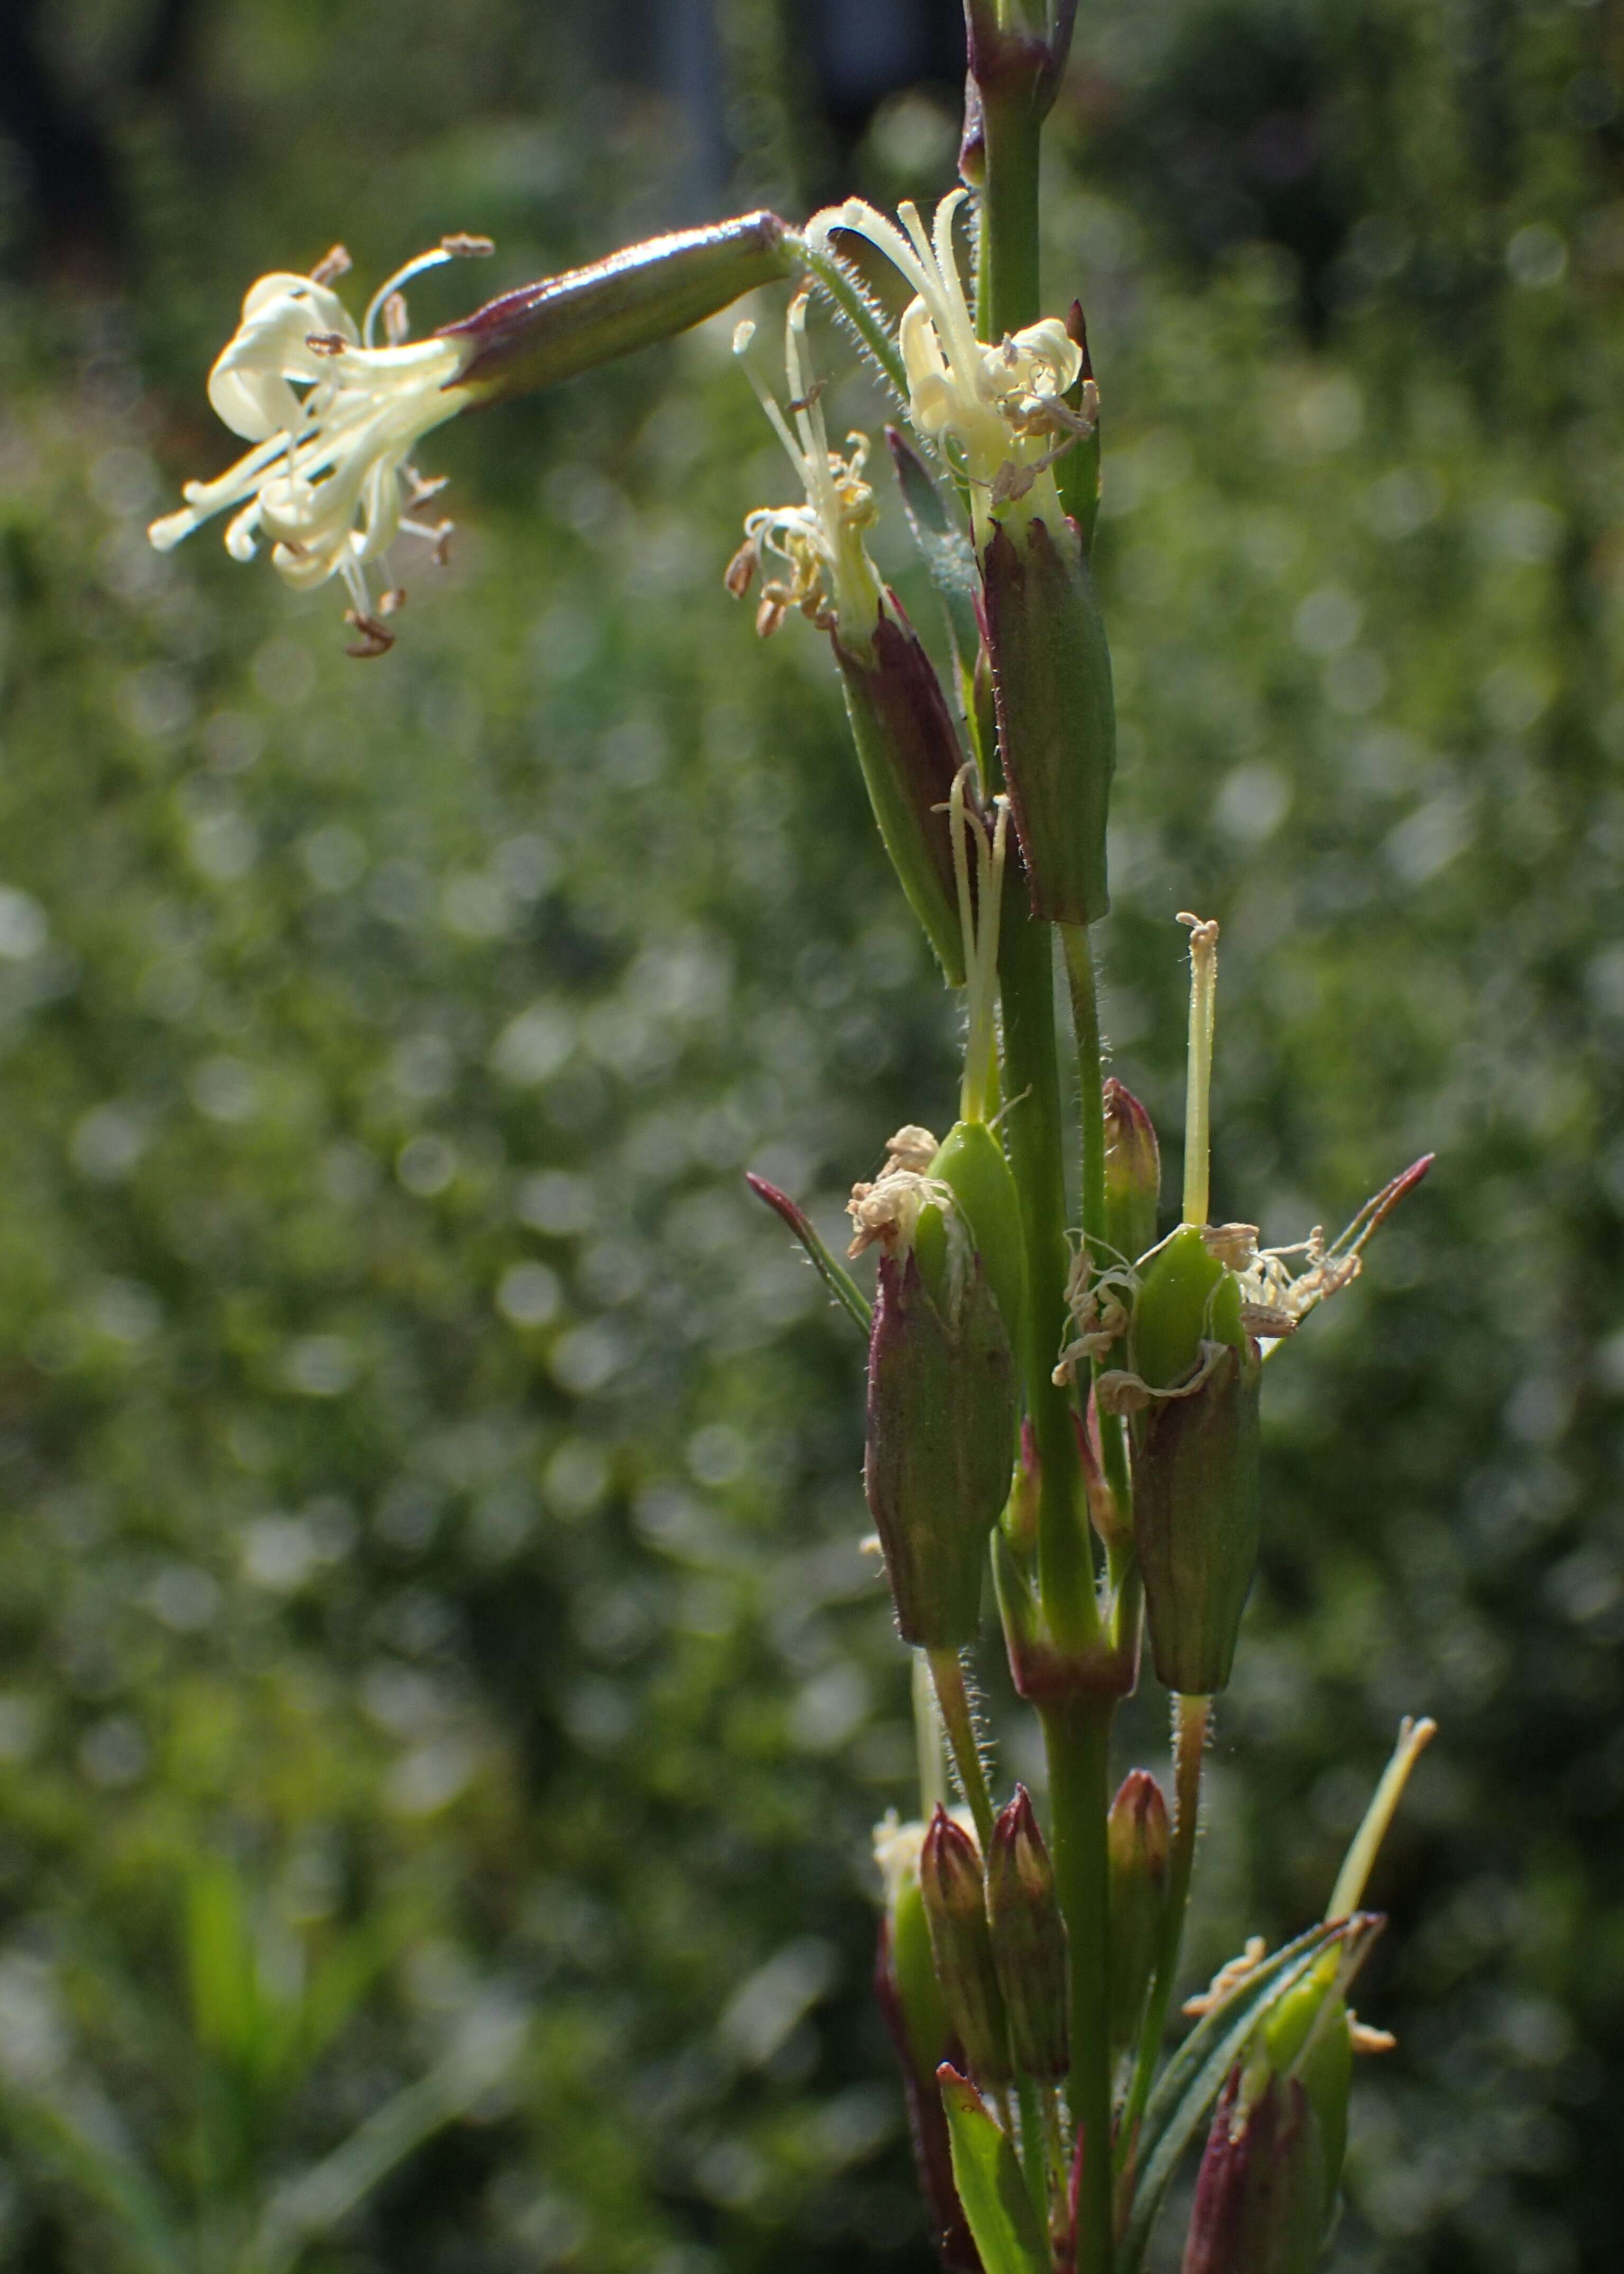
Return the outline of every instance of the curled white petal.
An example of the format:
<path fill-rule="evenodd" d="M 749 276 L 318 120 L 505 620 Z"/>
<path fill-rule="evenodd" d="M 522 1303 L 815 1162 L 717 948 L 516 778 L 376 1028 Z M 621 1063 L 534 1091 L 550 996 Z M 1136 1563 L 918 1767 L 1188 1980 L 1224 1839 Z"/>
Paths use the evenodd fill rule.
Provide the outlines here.
<path fill-rule="evenodd" d="M 422 435 L 457 413 L 466 400 L 455 386 L 470 351 L 460 341 L 436 337 L 410 345 L 371 348 L 335 293 L 310 277 L 279 272 L 259 278 L 244 297 L 242 322 L 210 371 L 208 397 L 225 425 L 255 446 L 215 480 L 186 484 L 184 509 L 154 521 L 147 533 L 156 547 L 168 551 L 215 514 L 231 513 L 224 540 L 233 559 L 250 560 L 267 538 L 276 573 L 295 588 L 307 589 L 339 574 L 361 607 L 366 606 L 365 565 L 380 558 L 398 531 L 413 481 L 408 460 Z"/>

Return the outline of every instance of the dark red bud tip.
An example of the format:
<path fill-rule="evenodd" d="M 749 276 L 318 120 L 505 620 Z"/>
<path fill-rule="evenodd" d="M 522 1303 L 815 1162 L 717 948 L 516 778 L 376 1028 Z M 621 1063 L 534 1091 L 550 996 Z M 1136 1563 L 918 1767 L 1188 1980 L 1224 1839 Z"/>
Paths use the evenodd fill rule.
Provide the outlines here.
<path fill-rule="evenodd" d="M 1053 1886 L 1053 1868 L 1030 1797 L 1024 1785 L 1018 1784 L 1015 1794 L 998 1817 L 995 1837 L 996 1861 L 1012 1868 L 1025 1894 L 1033 1901 L 1048 1896 Z"/>
<path fill-rule="evenodd" d="M 809 1220 L 802 1210 L 783 1192 L 757 1173 L 746 1171 L 745 1179 L 751 1191 L 778 1215 L 798 1239 L 804 1239 L 812 1228 Z"/>
<path fill-rule="evenodd" d="M 936 1901 L 946 1909 L 980 1916 L 983 1903 L 981 1858 L 974 1840 L 938 1802 L 922 1845 L 920 1864 L 921 1883 L 928 1902 Z"/>
<path fill-rule="evenodd" d="M 1094 375 L 1088 343 L 1086 320 L 1080 300 L 1074 299 L 1065 319 L 1065 328 L 1068 335 L 1081 350 L 1082 360 L 1080 376 L 1085 380 L 1093 379 Z"/>
<path fill-rule="evenodd" d="M 1154 1776 L 1143 1769 L 1133 1769 L 1124 1777 L 1109 1811 L 1108 1835 L 1113 1863 L 1124 1870 L 1136 1865 L 1154 1874 L 1166 1872 L 1170 1846 L 1169 1818 L 1165 1798 Z"/>

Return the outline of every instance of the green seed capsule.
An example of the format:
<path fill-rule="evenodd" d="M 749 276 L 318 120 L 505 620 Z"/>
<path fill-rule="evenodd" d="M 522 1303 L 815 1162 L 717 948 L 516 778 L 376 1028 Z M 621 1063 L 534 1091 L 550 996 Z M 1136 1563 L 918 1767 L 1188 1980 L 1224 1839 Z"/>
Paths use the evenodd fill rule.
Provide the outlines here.
<path fill-rule="evenodd" d="M 1226 1687 L 1257 1555 L 1260 1525 L 1258 1436 L 1260 1354 L 1241 1323 L 1239 1281 L 1207 1249 L 1199 1229 L 1185 1226 L 1163 1245 L 1147 1270 L 1133 1308 L 1132 1369 L 1153 1389 L 1186 1393 L 1155 1398 L 1134 1422 L 1135 1528 L 1155 1672 L 1167 1687 L 1189 1695 L 1210 1695 Z"/>
<path fill-rule="evenodd" d="M 1016 1356 L 1019 1359 L 1027 1313 L 1026 1264 L 1018 1195 L 1011 1171 L 995 1132 L 984 1122 L 959 1121 L 948 1132 L 927 1173 L 947 1186 L 959 1204 Z M 947 1230 L 939 1209 L 922 1209 L 914 1243 L 928 1284 L 939 1285 L 945 1267 Z"/>

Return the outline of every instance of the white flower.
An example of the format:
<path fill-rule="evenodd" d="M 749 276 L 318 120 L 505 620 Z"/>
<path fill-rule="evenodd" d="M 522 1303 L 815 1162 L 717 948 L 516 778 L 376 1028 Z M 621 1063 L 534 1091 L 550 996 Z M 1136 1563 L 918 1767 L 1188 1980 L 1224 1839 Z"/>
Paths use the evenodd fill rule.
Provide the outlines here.
<path fill-rule="evenodd" d="M 756 625 L 764 635 L 777 629 L 790 607 L 798 607 L 824 629 L 838 629 L 846 646 L 864 654 L 882 603 L 879 580 L 864 546 L 862 532 L 878 518 L 874 494 L 863 474 L 868 440 L 860 433 L 848 434 L 845 457 L 831 449 L 820 403 L 823 382 L 808 380 L 805 358 L 806 293 L 794 297 L 786 316 L 786 369 L 790 395 L 787 418 L 747 360 L 756 326 L 746 320 L 735 329 L 734 350 L 804 488 L 805 503 L 756 510 L 745 518 L 745 542 L 728 568 L 728 588 L 741 596 L 763 551 L 775 554 L 788 567 L 788 578 L 776 578 L 764 584 Z"/>
<path fill-rule="evenodd" d="M 1085 381 L 1082 409 L 1075 411 L 1064 399 L 1082 374 L 1082 353 L 1059 319 L 1048 317 L 991 345 L 979 341 L 958 264 L 953 236 L 955 219 L 968 192 L 959 188 L 939 201 L 929 235 L 911 201 L 899 206 L 902 230 L 859 198 L 816 215 L 805 233 L 814 249 L 832 258 L 831 231 L 843 230 L 865 237 L 897 267 L 916 295 L 899 320 L 898 343 L 908 387 L 910 418 L 919 434 L 939 446 L 951 442 L 973 488 L 978 538 L 989 534 L 987 523 L 1024 500 L 1023 517 L 1037 511 L 1056 517 L 1060 509 L 1049 468 L 1063 449 L 1093 428 L 1097 401 L 1091 381 Z"/>
<path fill-rule="evenodd" d="M 440 485 L 423 482 L 409 461 L 422 435 L 457 414 L 468 399 L 455 384 L 472 354 L 467 341 L 434 337 L 408 346 L 402 286 L 410 277 L 465 252 L 489 251 L 486 240 L 455 239 L 405 265 L 373 296 L 359 331 L 327 279 L 350 266 L 340 248 L 310 276 L 277 272 L 258 279 L 244 300 L 241 324 L 210 372 L 208 399 L 225 425 L 256 447 L 215 480 L 185 485 L 186 508 L 153 523 L 147 534 L 154 546 L 168 551 L 213 516 L 236 508 L 224 533 L 227 548 L 239 561 L 255 557 L 261 537 L 271 544 L 273 565 L 287 584 L 305 590 L 339 575 L 349 591 L 363 644 L 351 652 L 380 653 L 391 641 L 373 606 L 367 573 L 401 531 L 431 539 L 442 551 L 451 524 L 428 525 L 410 511 Z M 390 344 L 374 343 L 380 314 Z"/>

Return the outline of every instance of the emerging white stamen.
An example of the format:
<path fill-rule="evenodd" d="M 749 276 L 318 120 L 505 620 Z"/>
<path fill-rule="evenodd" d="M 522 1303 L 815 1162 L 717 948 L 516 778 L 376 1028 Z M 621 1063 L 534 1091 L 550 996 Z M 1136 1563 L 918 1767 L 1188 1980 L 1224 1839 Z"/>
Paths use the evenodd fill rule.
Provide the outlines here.
<path fill-rule="evenodd" d="M 214 480 L 185 485 L 185 508 L 151 524 L 151 543 L 167 552 L 217 513 L 231 512 L 224 541 L 234 560 L 252 560 L 266 538 L 277 573 L 295 589 L 311 589 L 335 575 L 342 577 L 364 633 L 388 644 L 372 608 L 366 572 L 402 530 L 443 543 L 450 524 L 432 527 L 410 518 L 408 510 L 431 491 L 408 463 L 419 439 L 465 407 L 455 384 L 471 353 L 464 341 L 436 338 L 405 345 L 400 288 L 406 280 L 455 256 L 443 247 L 406 264 L 372 296 L 360 332 L 337 295 L 318 278 L 277 272 L 258 279 L 244 298 L 240 326 L 210 371 L 208 399 L 225 425 L 256 447 Z M 372 342 L 380 312 L 397 343 L 378 348 Z"/>
<path fill-rule="evenodd" d="M 898 342 L 908 386 L 910 418 L 921 436 L 940 447 L 951 443 L 972 486 L 978 541 L 986 541 L 991 524 L 1019 507 L 1019 518 L 1059 518 L 1060 508 L 1049 467 L 1071 441 L 1093 431 L 1098 398 L 1088 380 L 1078 411 L 1064 400 L 1082 373 L 1082 352 L 1057 318 L 1045 318 L 993 345 L 978 341 L 953 243 L 955 218 L 968 192 L 959 188 L 938 202 L 929 235 L 911 201 L 898 207 L 903 230 L 855 197 L 814 217 L 805 234 L 817 252 L 833 258 L 832 231 L 842 230 L 862 237 L 893 264 L 916 295 L 899 320 Z"/>
<path fill-rule="evenodd" d="M 791 303 L 785 322 L 785 358 L 789 399 L 787 418 L 748 360 L 756 327 L 747 320 L 736 328 L 733 349 L 804 487 L 805 504 L 754 510 L 744 522 L 745 544 L 729 571 L 729 588 L 742 592 L 763 549 L 786 563 L 790 576 L 766 584 L 756 621 L 763 635 L 775 630 L 791 607 L 798 607 L 823 629 L 838 629 L 847 648 L 866 654 L 881 602 L 879 580 L 864 546 L 862 532 L 877 520 L 877 506 L 863 472 L 868 444 L 861 433 L 848 434 L 845 457 L 831 449 L 820 401 L 823 382 L 808 380 L 806 345 L 807 295 L 801 293 Z"/>

